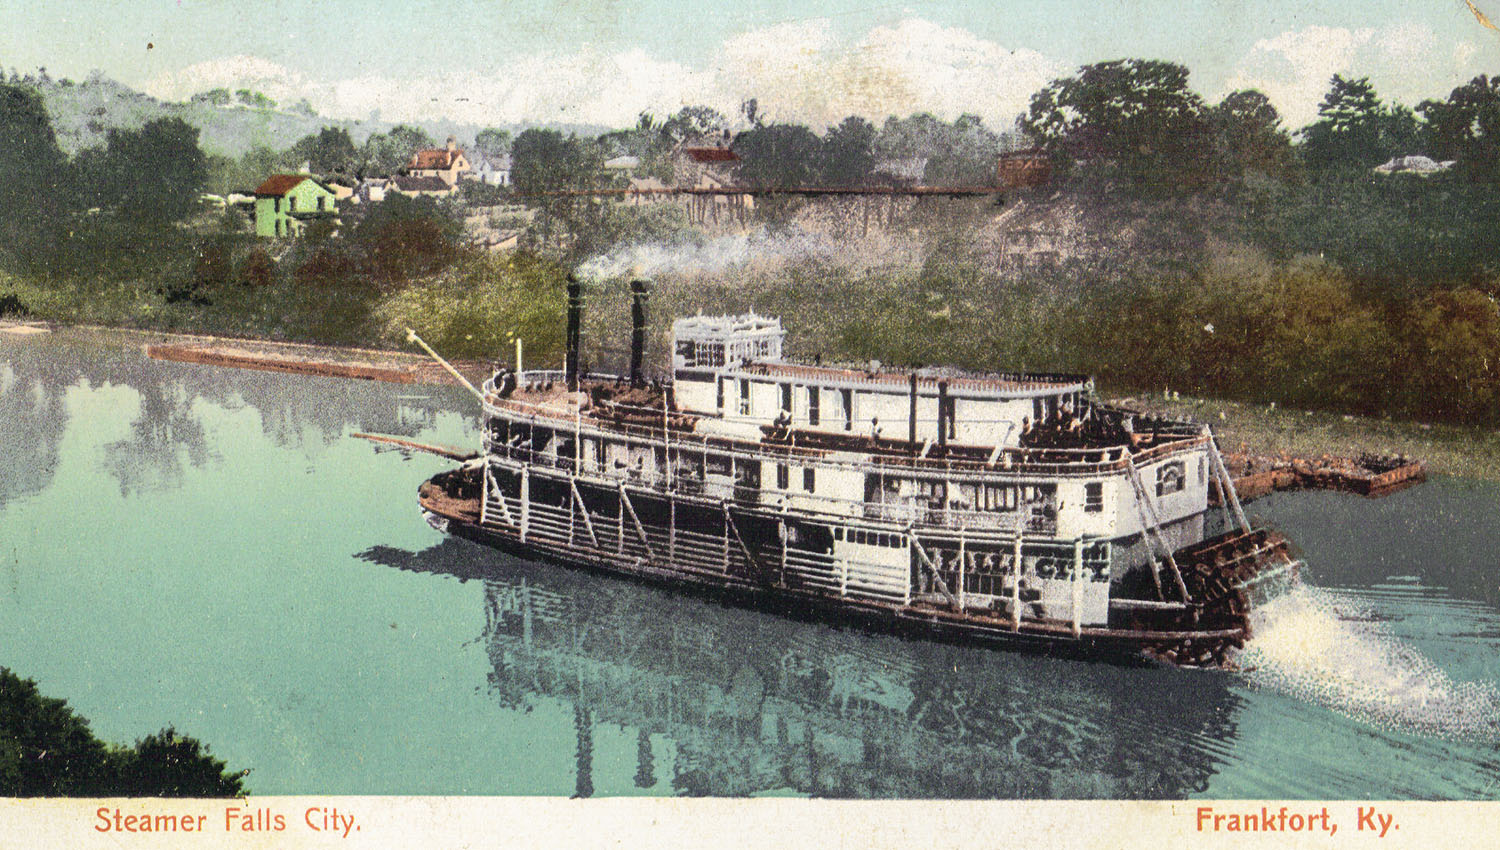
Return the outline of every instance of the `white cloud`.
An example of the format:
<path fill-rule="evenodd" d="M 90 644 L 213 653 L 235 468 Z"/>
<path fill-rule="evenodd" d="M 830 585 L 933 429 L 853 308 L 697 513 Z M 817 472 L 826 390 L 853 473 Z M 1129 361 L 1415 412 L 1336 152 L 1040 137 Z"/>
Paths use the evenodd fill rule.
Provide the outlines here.
<path fill-rule="evenodd" d="M 1231 72 L 1220 94 L 1250 87 L 1264 92 L 1280 110 L 1287 128 L 1296 129 L 1316 120 L 1318 107 L 1334 74 L 1370 78 L 1382 100 L 1413 106 L 1424 98 L 1440 98 L 1480 70 L 1468 68 L 1477 51 L 1468 43 L 1439 36 L 1424 24 L 1398 22 L 1376 29 L 1309 26 L 1257 41 Z M 1433 62 L 1434 56 L 1452 55 L 1453 63 Z"/>
<path fill-rule="evenodd" d="M 635 50 L 610 53 L 587 47 L 568 54 L 533 54 L 498 62 L 493 68 L 438 74 L 418 79 L 372 74 L 334 80 L 317 80 L 295 70 L 250 55 L 202 62 L 149 80 L 143 87 L 154 96 L 178 100 L 213 87 L 254 88 L 285 104 L 304 99 L 328 116 L 364 118 L 376 110 L 387 120 L 449 119 L 473 123 L 577 122 L 621 126 L 632 124 L 641 110 L 667 114 L 687 104 L 704 103 L 734 116 L 744 98 L 755 97 L 768 118 L 820 125 L 835 123 L 851 113 L 878 121 L 920 109 L 951 119 L 966 111 L 978 114 L 993 126 L 1004 127 L 1025 107 L 1032 92 L 1070 68 L 1033 50 L 1008 48 L 965 31 L 913 18 L 850 38 L 837 38 L 827 20 L 799 21 L 745 32 L 725 40 L 702 67 L 692 67 Z"/>

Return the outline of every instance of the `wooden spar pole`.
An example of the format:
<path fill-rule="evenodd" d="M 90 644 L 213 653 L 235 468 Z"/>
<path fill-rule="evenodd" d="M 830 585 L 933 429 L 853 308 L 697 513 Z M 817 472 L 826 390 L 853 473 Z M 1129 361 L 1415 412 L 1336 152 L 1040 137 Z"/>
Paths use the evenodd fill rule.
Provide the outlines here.
<path fill-rule="evenodd" d="M 464 387 L 483 403 L 484 395 L 477 389 L 454 367 L 437 353 L 410 328 L 405 328 L 408 342 L 415 342 L 452 375 Z M 517 342 L 518 358 L 519 363 L 519 350 L 520 342 L 518 338 Z"/>
<path fill-rule="evenodd" d="M 1219 481 L 1221 495 L 1232 508 L 1242 530 L 1246 533 L 1250 533 L 1251 529 L 1220 453 L 1217 447 L 1216 440 L 1210 429 L 1209 434 L 1209 450 L 1212 456 Z"/>

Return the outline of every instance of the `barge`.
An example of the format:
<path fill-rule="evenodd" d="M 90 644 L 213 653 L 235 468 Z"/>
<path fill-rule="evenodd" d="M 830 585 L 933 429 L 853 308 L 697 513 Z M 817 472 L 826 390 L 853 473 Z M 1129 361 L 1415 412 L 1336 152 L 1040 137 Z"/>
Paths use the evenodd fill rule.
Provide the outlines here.
<path fill-rule="evenodd" d="M 1115 661 L 1223 668 L 1250 636 L 1250 608 L 1295 580 L 1300 566 L 1281 534 L 1248 523 L 1209 426 L 1104 404 L 1087 376 L 1014 372 L 978 374 L 942 369 L 849 368 L 784 360 L 785 332 L 778 319 L 752 314 L 680 318 L 673 323 L 670 376 L 648 382 L 644 369 L 646 283 L 633 282 L 631 367 L 628 376 L 589 375 L 579 368 L 582 287 L 570 279 L 565 369 L 495 372 L 481 390 L 484 430 L 480 455 L 421 484 L 419 503 L 434 528 L 522 556 L 682 587 L 780 612 L 937 638 Z M 1228 496 L 1210 505 L 1210 489 Z"/>

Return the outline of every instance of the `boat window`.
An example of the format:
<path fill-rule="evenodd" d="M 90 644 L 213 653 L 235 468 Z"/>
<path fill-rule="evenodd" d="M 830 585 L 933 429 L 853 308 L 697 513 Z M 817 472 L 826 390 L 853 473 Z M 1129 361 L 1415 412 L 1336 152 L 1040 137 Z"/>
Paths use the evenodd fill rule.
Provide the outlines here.
<path fill-rule="evenodd" d="M 789 488 L 789 468 L 787 464 L 778 464 L 776 470 L 776 484 L 778 489 L 785 490 Z"/>
<path fill-rule="evenodd" d="M 708 474 L 727 476 L 732 475 L 732 466 L 730 457 L 726 455 L 714 454 L 708 454 L 706 460 L 706 469 Z"/>
<path fill-rule="evenodd" d="M 690 340 L 679 340 L 676 344 L 676 355 L 681 358 L 684 367 L 692 367 L 697 365 L 696 350 L 696 343 Z"/>
<path fill-rule="evenodd" d="M 790 413 L 792 409 L 792 404 L 793 388 L 790 383 L 780 385 L 781 405 L 782 412 Z"/>
<path fill-rule="evenodd" d="M 1018 490 L 1014 485 L 994 484 L 984 484 L 976 508 L 982 511 L 992 512 L 1015 511 L 1018 506 Z"/>
<path fill-rule="evenodd" d="M 1084 508 L 1085 512 L 1102 512 L 1103 508 L 1103 487 L 1102 482 L 1087 482 L 1085 485 L 1085 493 Z"/>
<path fill-rule="evenodd" d="M 853 396 L 852 389 L 841 389 L 840 392 L 843 408 L 844 422 L 844 430 L 848 431 L 852 430 L 853 420 Z"/>
<path fill-rule="evenodd" d="M 1180 460 L 1160 465 L 1157 470 L 1156 495 L 1159 497 L 1185 490 L 1185 463 Z"/>
<path fill-rule="evenodd" d="M 716 409 L 722 411 L 725 405 L 725 385 L 728 379 L 720 379 L 716 384 Z"/>
<path fill-rule="evenodd" d="M 820 391 L 818 387 L 809 386 L 807 389 L 807 401 L 808 421 L 809 425 L 815 426 L 819 424 L 820 412 Z"/>
<path fill-rule="evenodd" d="M 804 467 L 803 472 L 803 489 L 807 492 L 812 493 L 815 489 L 815 469 L 812 467 Z"/>
<path fill-rule="evenodd" d="M 740 415 L 750 415 L 751 409 L 750 382 L 742 378 L 739 382 L 739 411 Z"/>
<path fill-rule="evenodd" d="M 572 434 L 560 433 L 555 437 L 556 453 L 561 465 L 573 465 L 576 454 L 576 442 Z"/>

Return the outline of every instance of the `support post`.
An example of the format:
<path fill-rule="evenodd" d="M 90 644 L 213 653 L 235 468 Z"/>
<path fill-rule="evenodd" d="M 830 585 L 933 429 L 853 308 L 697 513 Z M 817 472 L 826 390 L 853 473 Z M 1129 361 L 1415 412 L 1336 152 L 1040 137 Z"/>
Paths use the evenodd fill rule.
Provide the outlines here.
<path fill-rule="evenodd" d="M 1075 639 L 1081 635 L 1081 582 L 1083 542 L 1081 537 L 1074 540 L 1074 546 L 1071 591 L 1071 607 L 1072 632 Z"/>
<path fill-rule="evenodd" d="M 1012 631 L 1018 631 L 1021 619 L 1021 607 L 1020 592 L 1022 572 L 1022 531 L 1020 526 L 1018 525 L 1014 542 L 1013 559 L 1013 567 L 1014 579 L 1012 591 L 1013 623 Z"/>
<path fill-rule="evenodd" d="M 521 517 L 519 531 L 520 542 L 525 543 L 528 537 L 530 513 L 530 480 L 529 465 L 522 465 L 521 470 L 520 497 L 520 505 Z"/>
<path fill-rule="evenodd" d="M 966 605 L 966 563 L 967 559 L 966 536 L 961 527 L 959 537 L 958 564 L 958 586 L 957 597 L 959 611 L 964 612 Z"/>
<path fill-rule="evenodd" d="M 1216 439 L 1210 429 L 1208 447 L 1213 460 L 1220 487 L 1221 495 L 1230 506 L 1242 530 L 1246 533 L 1250 533 L 1251 529 L 1216 443 Z"/>

